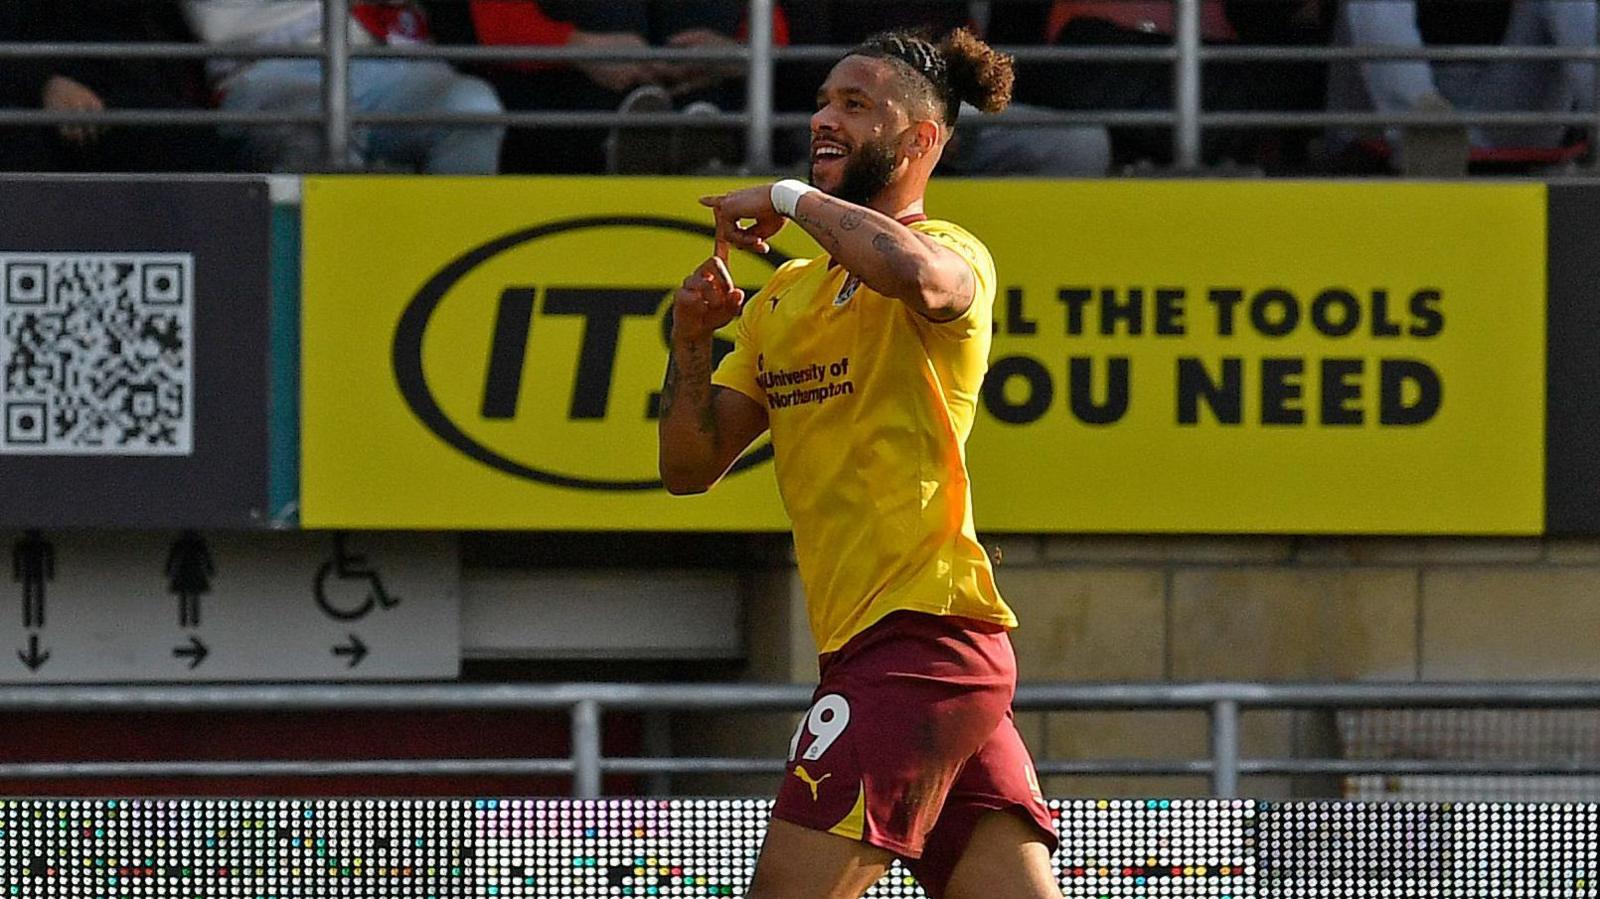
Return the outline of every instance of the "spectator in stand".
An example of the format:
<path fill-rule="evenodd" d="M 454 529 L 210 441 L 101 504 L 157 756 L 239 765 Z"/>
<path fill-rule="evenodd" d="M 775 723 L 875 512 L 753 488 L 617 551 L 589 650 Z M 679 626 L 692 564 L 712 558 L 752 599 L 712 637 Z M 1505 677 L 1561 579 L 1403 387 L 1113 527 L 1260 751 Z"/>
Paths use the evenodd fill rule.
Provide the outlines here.
<path fill-rule="evenodd" d="M 124 60 L 76 58 L 8 60 L 0 69 L 0 103 L 6 106 L 60 112 L 114 109 L 201 109 L 206 105 L 203 71 L 195 62 L 156 59 Z M 15 171 L 225 171 L 234 167 L 233 153 L 212 128 L 197 126 L 68 126 L 17 128 L 0 139 L 0 168 Z M 113 42 L 180 42 L 192 40 L 176 1 L 129 3 L 124 0 L 10 0 L 0 5 L 0 40 L 45 43 Z"/>
<path fill-rule="evenodd" d="M 461 74 L 442 61 L 400 59 L 354 59 L 350 66 L 351 110 L 372 113 L 493 113 L 502 109 L 492 89 L 481 80 Z M 497 172 L 503 129 L 497 126 L 388 125 L 352 129 L 352 155 L 344 164 L 357 167 L 390 167 L 440 174 L 484 174 Z M 195 32 L 207 43 L 261 46 L 300 46 L 320 43 L 324 0 L 186 0 L 186 11 Z M 237 111 L 315 112 L 321 109 L 322 73 L 317 59 L 285 58 L 254 60 L 215 60 L 210 68 L 223 109 Z M 241 131 L 247 162 L 252 169 L 272 171 L 315 171 L 327 164 L 320 130 L 312 125 L 250 127 Z M 424 43 L 431 39 L 427 19 L 420 9 L 409 2 L 354 0 L 348 29 L 352 43 L 399 45 Z"/>
<path fill-rule="evenodd" d="M 592 48 L 699 47 L 738 46 L 748 33 L 744 0 L 610 0 L 600 3 L 571 0 L 471 0 L 465 7 L 471 21 L 460 22 L 450 37 L 489 46 L 563 46 Z M 477 70 L 492 83 L 507 108 L 522 110 L 667 112 L 680 107 L 691 113 L 744 107 L 744 66 L 617 62 L 564 65 L 541 63 L 494 64 Z M 566 173 L 690 171 L 709 163 L 711 154 L 727 165 L 736 162 L 740 144 L 730 132 L 699 128 L 597 128 L 513 129 L 508 133 L 504 162 L 505 171 Z M 788 20 L 780 5 L 774 11 L 774 41 L 782 46 L 788 42 Z M 447 2 L 435 2 L 430 8 L 442 23 L 449 14 Z"/>
<path fill-rule="evenodd" d="M 1072 177 L 1104 175 L 1109 165 L 1109 144 L 1105 129 L 1098 126 L 999 126 L 1009 115 L 1043 112 L 1042 107 L 1014 102 L 998 116 L 980 116 L 968 106 L 941 163 L 941 171 L 969 175 L 1030 175 Z M 1032 40 L 1018 40 L 1025 32 L 1016 28 L 1017 18 L 1039 8 L 1035 3 L 971 3 L 964 0 L 898 0 L 894 2 L 865 2 L 861 0 L 790 0 L 796 43 L 853 46 L 880 32 L 916 28 L 936 38 L 962 26 L 987 37 L 990 43 L 1038 43 L 1039 26 L 1032 31 Z M 819 84 L 826 77 L 831 62 L 785 64 L 778 80 L 777 103 L 786 111 L 813 110 L 815 96 L 804 92 L 805 86 Z M 803 133 L 790 136 L 789 142 L 808 149 L 809 137 Z M 1018 88 L 1029 75 L 1019 68 Z"/>
<path fill-rule="evenodd" d="M 1402 113 L 1419 110 L 1593 112 L 1595 96 L 1595 63 L 1580 61 L 1536 60 L 1495 60 L 1430 62 L 1423 59 L 1340 63 L 1330 71 L 1328 104 L 1331 109 Z M 1468 4 L 1455 0 L 1341 0 L 1335 39 L 1340 45 L 1414 47 L 1464 45 L 1589 48 L 1596 43 L 1596 3 L 1585 0 L 1484 0 Z M 1332 147 L 1344 168 L 1364 168 L 1362 157 L 1385 157 L 1398 168 L 1408 168 L 1403 158 L 1409 152 L 1452 154 L 1455 160 L 1439 159 L 1438 164 L 1464 173 L 1468 156 L 1493 161 L 1499 151 L 1555 151 L 1569 144 L 1571 129 L 1558 125 L 1507 128 L 1417 129 L 1406 135 L 1400 128 L 1385 129 L 1380 143 L 1374 134 L 1341 129 L 1332 134 Z M 1440 137 L 1454 146 L 1438 147 Z M 1455 174 L 1435 168 L 1431 174 Z M 1435 146 L 1418 146 L 1418 138 Z"/>
<path fill-rule="evenodd" d="M 1018 100 L 1070 110 L 1171 110 L 1174 106 L 1174 73 L 1170 62 L 1070 62 L 1027 67 L 1018 79 Z M 1042 21 L 1046 43 L 1060 46 L 1163 47 L 1173 44 L 1174 8 L 1170 0 L 1054 0 Z M 1302 64 L 1206 63 L 1202 75 L 1202 108 L 1209 111 L 1305 110 L 1320 105 L 1321 67 Z M 1300 44 L 1324 42 L 1326 0 L 1201 0 L 1201 37 L 1207 44 Z M 1164 127 L 1114 127 L 1110 129 L 1114 165 L 1121 167 L 1142 163 L 1165 165 L 1172 163 L 1172 129 Z M 1209 165 L 1225 160 L 1251 164 L 1263 164 L 1261 132 L 1207 129 L 1201 153 Z"/>

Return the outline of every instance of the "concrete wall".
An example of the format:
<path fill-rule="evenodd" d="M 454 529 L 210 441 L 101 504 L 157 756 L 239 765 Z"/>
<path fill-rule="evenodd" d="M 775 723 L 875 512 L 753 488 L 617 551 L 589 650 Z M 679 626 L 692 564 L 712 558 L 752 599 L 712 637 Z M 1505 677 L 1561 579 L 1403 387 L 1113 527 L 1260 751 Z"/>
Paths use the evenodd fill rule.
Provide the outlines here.
<path fill-rule="evenodd" d="M 1066 537 L 998 536 L 984 542 L 1000 547 L 999 585 L 1023 622 L 1014 636 L 1022 680 L 1182 682 L 1204 680 L 1260 681 L 1582 679 L 1600 676 L 1600 540 L 1210 537 Z M 1020 724 L 1037 757 L 1198 757 L 1207 753 L 1205 716 L 1196 713 L 1081 712 L 1025 715 Z M 751 679 L 808 682 L 815 678 L 797 578 L 774 574 L 750 599 Z M 1337 755 L 1331 715 L 1317 712 L 1251 712 L 1243 718 L 1246 755 Z M 786 744 L 793 716 L 776 716 L 766 723 L 698 721 L 678 742 L 769 755 Z M 1207 786 L 1199 779 L 1051 778 L 1045 787 L 1049 795 L 1196 795 Z M 1338 784 L 1264 779 L 1245 784 L 1251 796 L 1329 795 Z"/>

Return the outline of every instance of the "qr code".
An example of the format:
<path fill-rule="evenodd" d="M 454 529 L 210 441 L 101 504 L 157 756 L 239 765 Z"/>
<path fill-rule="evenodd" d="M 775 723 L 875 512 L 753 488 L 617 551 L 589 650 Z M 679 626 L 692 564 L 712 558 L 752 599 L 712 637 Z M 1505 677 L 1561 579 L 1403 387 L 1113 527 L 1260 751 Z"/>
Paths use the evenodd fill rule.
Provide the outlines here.
<path fill-rule="evenodd" d="M 51 455 L 188 455 L 192 449 L 193 402 L 193 256 L 189 254 L 0 254 L 0 406 L 3 410 L 0 453 Z"/>

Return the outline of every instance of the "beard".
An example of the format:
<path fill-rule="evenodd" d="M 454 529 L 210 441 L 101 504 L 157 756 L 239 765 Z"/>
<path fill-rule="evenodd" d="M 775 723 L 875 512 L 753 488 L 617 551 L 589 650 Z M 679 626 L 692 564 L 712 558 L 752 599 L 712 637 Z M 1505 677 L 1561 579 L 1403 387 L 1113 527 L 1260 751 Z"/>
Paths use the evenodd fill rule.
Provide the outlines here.
<path fill-rule="evenodd" d="M 828 193 L 842 200 L 859 205 L 866 205 L 889 185 L 893 177 L 896 164 L 896 150 L 891 140 L 883 138 L 863 145 L 848 158 L 838 187 Z M 813 168 L 810 179 L 815 185 L 816 176 Z"/>

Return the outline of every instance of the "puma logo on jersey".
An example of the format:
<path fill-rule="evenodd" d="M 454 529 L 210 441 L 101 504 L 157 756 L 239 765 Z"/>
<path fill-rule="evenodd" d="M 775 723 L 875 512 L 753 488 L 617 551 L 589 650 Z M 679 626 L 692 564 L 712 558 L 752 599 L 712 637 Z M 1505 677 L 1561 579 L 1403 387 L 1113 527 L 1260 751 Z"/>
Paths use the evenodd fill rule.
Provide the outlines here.
<path fill-rule="evenodd" d="M 818 791 L 821 783 L 831 777 L 831 773 L 824 774 L 819 778 L 813 779 L 811 775 L 805 769 L 802 765 L 796 765 L 793 772 L 796 777 L 797 777 L 809 787 L 814 802 L 819 798 Z"/>

